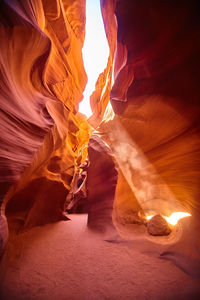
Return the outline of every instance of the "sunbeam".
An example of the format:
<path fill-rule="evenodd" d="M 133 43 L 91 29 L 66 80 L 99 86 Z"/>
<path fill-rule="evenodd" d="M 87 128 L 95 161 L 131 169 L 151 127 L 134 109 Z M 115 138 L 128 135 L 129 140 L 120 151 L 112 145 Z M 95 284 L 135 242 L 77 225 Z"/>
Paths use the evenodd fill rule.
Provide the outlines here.
<path fill-rule="evenodd" d="M 112 130 L 110 130 L 109 137 L 111 143 L 114 156 L 122 172 L 135 196 L 139 204 L 142 208 L 148 220 L 154 215 L 159 214 L 163 215 L 170 224 L 175 225 L 179 219 L 191 215 L 183 210 L 184 208 L 166 184 L 159 175 L 153 165 L 150 163 L 145 155 L 123 127 L 116 119 Z"/>
<path fill-rule="evenodd" d="M 86 0 L 86 33 L 85 40 L 82 53 L 83 53 L 83 57 L 85 69 L 88 77 L 88 82 L 86 88 L 84 92 L 84 97 L 83 101 L 79 104 L 79 111 L 84 114 L 88 117 L 92 115 L 90 104 L 90 96 L 95 88 L 95 84 L 99 75 L 103 71 L 106 66 L 109 54 L 109 49 L 103 23 L 100 6 L 100 0 Z"/>

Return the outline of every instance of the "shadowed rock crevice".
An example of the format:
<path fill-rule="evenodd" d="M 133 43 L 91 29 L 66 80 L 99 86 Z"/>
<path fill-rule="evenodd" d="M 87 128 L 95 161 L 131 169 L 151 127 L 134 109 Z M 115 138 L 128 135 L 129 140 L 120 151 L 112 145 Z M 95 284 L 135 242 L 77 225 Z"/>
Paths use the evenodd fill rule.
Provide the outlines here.
<path fill-rule="evenodd" d="M 105 230 L 114 228 L 112 218 L 113 207 L 118 174 L 115 165 L 113 161 L 113 156 L 110 150 L 106 144 L 97 135 L 93 135 L 89 140 L 88 149 L 88 153 L 90 164 L 88 168 L 88 176 L 86 185 L 87 189 L 87 194 L 89 210 L 88 215 L 88 227 L 96 229 L 102 231 L 107 231 Z"/>
<path fill-rule="evenodd" d="M 56 222 L 62 219 L 67 219 L 63 212 L 64 212 L 64 205 L 66 196 L 68 192 L 64 186 L 62 182 L 51 181 L 43 177 L 30 181 L 29 183 L 25 188 L 17 193 L 12 197 L 7 205 L 6 209 L 6 213 L 8 220 L 12 223 L 18 223 L 19 227 L 26 228 L 30 228 L 35 226 L 39 226 L 43 225 L 47 223 Z"/>

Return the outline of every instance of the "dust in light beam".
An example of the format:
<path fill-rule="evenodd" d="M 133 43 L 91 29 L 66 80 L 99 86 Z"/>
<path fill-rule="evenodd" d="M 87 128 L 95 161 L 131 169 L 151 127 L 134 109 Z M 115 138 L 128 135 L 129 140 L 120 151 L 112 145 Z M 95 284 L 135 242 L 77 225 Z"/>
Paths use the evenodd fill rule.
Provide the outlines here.
<path fill-rule="evenodd" d="M 103 21 L 101 13 L 100 4 L 100 0 L 86 0 L 86 34 L 83 49 L 83 59 L 85 68 L 88 78 L 88 82 L 85 90 L 83 94 L 84 98 L 79 105 L 79 112 L 83 113 L 88 117 L 92 115 L 90 104 L 90 96 L 95 88 L 95 84 L 100 73 L 105 69 L 107 62 L 109 54 L 109 49 L 108 44 L 105 33 Z"/>

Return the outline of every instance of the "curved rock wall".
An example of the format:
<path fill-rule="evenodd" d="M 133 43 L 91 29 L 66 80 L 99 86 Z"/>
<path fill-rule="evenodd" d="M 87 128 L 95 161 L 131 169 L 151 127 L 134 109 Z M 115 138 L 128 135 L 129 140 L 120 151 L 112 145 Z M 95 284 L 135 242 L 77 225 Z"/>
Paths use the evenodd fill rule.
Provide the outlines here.
<path fill-rule="evenodd" d="M 154 213 L 158 212 L 168 214 L 173 211 L 185 210 L 195 214 L 200 212 L 199 196 L 200 156 L 200 140 L 199 136 L 200 114 L 199 103 L 200 87 L 199 83 L 200 69 L 199 53 L 200 47 L 200 23 L 198 14 L 199 6 L 196 1 L 145 1 L 117 0 L 115 11 L 117 22 L 117 42 L 114 72 L 115 81 L 110 94 L 112 105 L 116 115 L 113 121 L 101 126 L 103 133 L 107 133 L 106 139 L 114 152 L 119 165 L 133 193 L 132 204 L 128 201 L 124 204 L 123 192 L 121 200 L 117 199 L 118 206 L 129 211 L 138 204 L 148 213 Z"/>
<path fill-rule="evenodd" d="M 85 1 L 74 0 L 52 1 L 41 0 L 15 1 L 0 1 L 0 38 L 1 42 L 0 55 L 0 85 L 1 89 L 0 102 L 1 125 L 0 148 L 0 199 L 5 202 L 1 208 L 1 215 L 6 208 L 6 214 L 10 223 L 14 221 L 20 226 L 34 226 L 58 220 L 63 218 L 63 206 L 74 172 L 74 166 L 87 158 L 87 150 L 86 146 L 90 136 L 91 129 L 84 116 L 78 113 L 78 104 L 81 100 L 83 91 L 87 81 L 87 76 L 83 67 L 82 50 L 85 32 Z M 4 197 L 9 188 L 10 189 L 5 198 Z M 1 220 L 5 223 L 5 217 Z M 7 238 L 3 235 L 3 240 Z"/>

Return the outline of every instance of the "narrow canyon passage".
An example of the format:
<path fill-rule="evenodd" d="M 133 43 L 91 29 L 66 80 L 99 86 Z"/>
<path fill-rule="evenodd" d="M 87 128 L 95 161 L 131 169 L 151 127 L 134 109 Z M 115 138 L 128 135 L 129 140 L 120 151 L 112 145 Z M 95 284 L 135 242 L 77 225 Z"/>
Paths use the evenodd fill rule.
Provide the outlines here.
<path fill-rule="evenodd" d="M 4 300 L 16 299 L 17 300 L 24 300 L 33 299 L 37 300 L 68 299 L 87 299 L 96 300 L 107 299 L 111 300 L 118 299 L 144 299 L 153 300 L 164 299 L 162 300 L 177 299 L 198 299 L 198 294 L 200 291 L 200 281 L 197 279 L 192 279 L 170 261 L 159 259 L 154 253 L 159 250 L 160 246 L 154 246 L 147 244 L 146 236 L 141 232 L 136 234 L 132 231 L 126 232 L 126 238 L 131 238 L 128 243 L 114 243 L 103 241 L 108 237 L 95 233 L 87 228 L 87 215 L 75 215 L 70 215 L 71 221 L 61 221 L 57 223 L 34 228 L 17 236 L 11 246 L 16 250 L 10 249 L 12 255 L 9 259 L 8 267 L 5 271 L 3 284 L 1 288 L 1 294 Z"/>
<path fill-rule="evenodd" d="M 52 300 L 56 299 L 121 300 L 131 299 L 174 300 L 200 299 L 200 187 L 199 183 L 200 173 L 200 59 L 200 30 L 199 3 L 195 1 L 181 1 L 101 0 L 97 1 L 87 0 L 0 0 L 0 210 L 0 297 L 4 300 Z M 92 50 L 86 55 L 88 40 Z M 97 22 L 101 19 L 101 34 Z M 92 39 L 87 33 L 93 32 Z"/>

